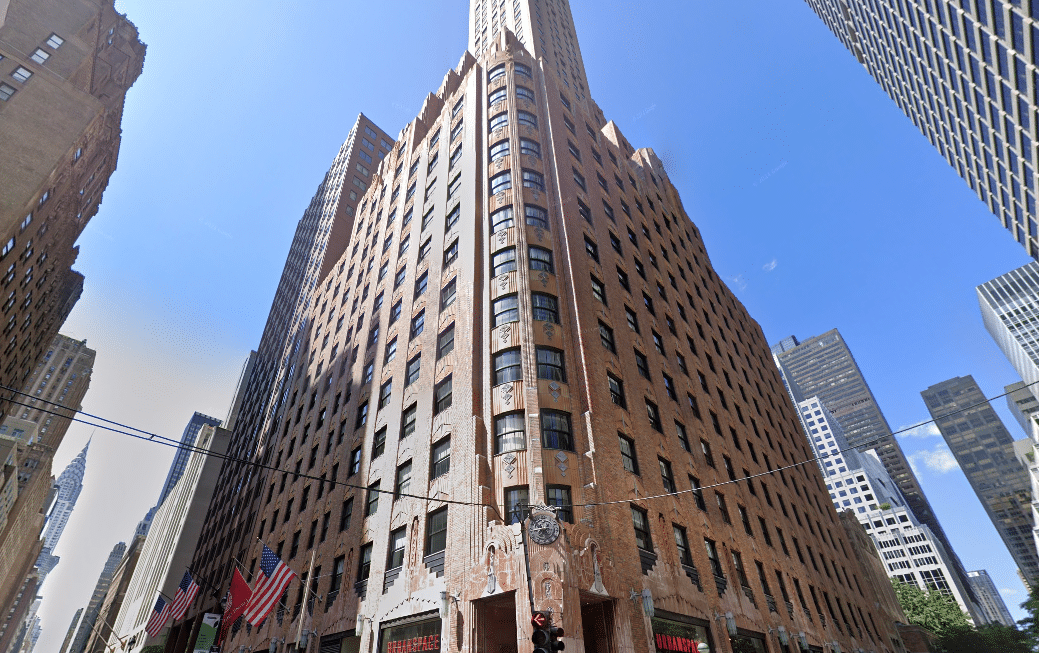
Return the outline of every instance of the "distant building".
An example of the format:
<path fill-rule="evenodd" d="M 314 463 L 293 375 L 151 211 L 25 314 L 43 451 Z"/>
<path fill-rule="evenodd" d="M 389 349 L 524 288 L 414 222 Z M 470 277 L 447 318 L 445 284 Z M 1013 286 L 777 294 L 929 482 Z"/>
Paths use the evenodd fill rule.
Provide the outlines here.
<path fill-rule="evenodd" d="M 179 481 L 156 512 L 138 559 L 126 584 L 125 592 L 118 610 L 109 611 L 112 631 L 107 643 L 127 653 L 132 653 L 157 641 L 149 638 L 144 630 L 160 592 L 167 597 L 173 597 L 187 568 L 203 525 L 205 513 L 215 488 L 222 460 L 218 457 L 227 451 L 228 431 L 206 423 L 198 433 L 195 444 L 197 450 L 191 452 Z"/>
<path fill-rule="evenodd" d="M 45 354 L 28 376 L 18 403 L 8 403 L 6 416 L 0 422 L 0 451 L 13 443 L 13 452 L 8 452 L 7 459 L 16 460 L 17 488 L 6 482 L 0 500 L 0 517 L 6 509 L 7 528 L 0 530 L 0 651 L 5 651 L 26 617 L 37 588 L 55 562 L 40 536 L 46 518 L 59 494 L 51 474 L 52 460 L 67 431 L 73 411 L 78 410 L 89 387 L 96 353 L 81 341 L 59 334 L 51 341 Z M 50 534 L 54 542 L 68 517 L 68 502 L 55 506 L 57 511 L 49 523 L 56 529 Z"/>
<path fill-rule="evenodd" d="M 1028 469 L 1018 460 L 1013 439 L 970 375 L 963 377 L 956 377 L 930 387 L 921 394 L 935 423 L 1008 549 L 1027 585 L 1034 587 L 1039 580 L 1039 557 L 1033 535 L 1031 479 Z"/>
<path fill-rule="evenodd" d="M 80 607 L 76 612 L 70 624 L 65 638 L 59 651 L 59 653 L 67 653 L 68 649 L 73 639 L 77 627 L 81 619 L 84 608 Z"/>
<path fill-rule="evenodd" d="M 987 623 L 997 623 L 1010 627 L 1016 627 L 1016 623 L 1012 617 L 996 586 L 986 570 L 968 571 L 968 577 L 979 600 L 979 605 L 985 616 Z"/>
<path fill-rule="evenodd" d="M 113 573 L 111 581 L 99 608 L 94 627 L 84 647 L 84 653 L 106 653 L 111 650 L 108 646 L 108 641 L 112 633 L 112 627 L 120 609 L 133 574 L 135 570 L 143 548 L 145 537 L 137 535 L 126 550 L 118 565 Z"/>
<path fill-rule="evenodd" d="M 196 412 L 185 428 L 179 442 L 180 448 L 176 449 L 174 460 L 169 469 L 166 480 L 162 489 L 156 507 L 160 506 L 172 490 L 183 474 L 186 468 L 187 462 L 192 452 L 190 448 L 194 446 L 199 432 L 205 425 L 220 426 L 222 420 Z"/>
<path fill-rule="evenodd" d="M 67 653 L 83 653 L 87 642 L 96 626 L 97 618 L 102 604 L 116 570 L 126 551 L 126 546 L 125 542 L 119 542 L 114 547 L 106 561 L 84 613 L 78 629 L 70 647 Z"/>
<path fill-rule="evenodd" d="M 1033 429 L 1033 424 L 1039 411 L 1039 402 L 1024 381 L 1004 386 L 1004 390 L 1007 394 L 1007 405 L 1013 415 L 1026 434 L 1030 434 Z"/>
<path fill-rule="evenodd" d="M 45 523 L 43 550 L 37 561 L 41 582 L 57 563 L 59 558 L 52 554 L 74 509 L 81 492 L 86 466 L 86 458 L 90 441 L 66 468 L 58 478 L 56 483 L 57 493 L 56 499 Z"/>
<path fill-rule="evenodd" d="M 798 403 L 797 407 L 808 439 L 818 459 L 830 497 L 837 510 L 852 514 L 865 529 L 881 559 L 888 577 L 917 587 L 922 590 L 936 589 L 953 597 L 963 610 L 979 621 L 980 611 L 974 600 L 961 584 L 943 544 L 928 527 L 915 516 L 897 486 L 871 450 L 861 453 L 849 447 L 840 425 L 817 396 Z"/>
<path fill-rule="evenodd" d="M 947 554 L 947 559 L 960 587 L 964 587 L 968 596 L 972 593 L 963 567 L 896 439 L 847 343 L 837 328 L 800 342 L 794 335 L 784 339 L 771 348 L 788 391 L 796 404 L 816 396 L 839 424 L 850 445 L 861 452 L 873 450 L 907 502 L 912 514 L 938 538 Z"/>

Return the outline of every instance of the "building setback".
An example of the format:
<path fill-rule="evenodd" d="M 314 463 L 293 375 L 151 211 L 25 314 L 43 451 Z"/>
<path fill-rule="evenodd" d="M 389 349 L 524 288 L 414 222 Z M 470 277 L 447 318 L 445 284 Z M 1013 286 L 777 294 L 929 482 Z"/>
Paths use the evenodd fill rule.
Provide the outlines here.
<path fill-rule="evenodd" d="M 911 513 L 937 537 L 946 552 L 958 585 L 968 594 L 969 602 L 974 602 L 964 566 L 956 554 L 897 440 L 894 436 L 847 343 L 836 328 L 801 342 L 792 335 L 771 348 L 789 393 L 796 403 L 816 396 L 836 420 L 849 444 L 862 452 L 873 450 L 907 502 Z"/>
<path fill-rule="evenodd" d="M 1039 580 L 1039 557 L 1032 535 L 1034 525 L 1031 507 L 1031 479 L 1028 471 L 1016 456 L 1013 439 L 970 375 L 963 377 L 956 377 L 930 387 L 921 394 L 935 423 L 1011 554 L 1025 583 L 1034 588 Z"/>
<path fill-rule="evenodd" d="M 57 494 L 47 519 L 43 533 L 44 545 L 36 564 L 41 582 L 58 562 L 60 558 L 52 554 L 60 538 L 82 491 L 82 483 L 86 468 L 86 458 L 90 441 L 65 469 L 55 483 Z"/>
<path fill-rule="evenodd" d="M 347 244 L 318 281 L 283 381 L 269 383 L 270 425 L 257 440 L 236 428 L 231 450 L 245 450 L 275 471 L 227 461 L 192 566 L 225 590 L 233 551 L 247 578 L 256 573 L 262 538 L 304 579 L 289 586 L 284 602 L 260 629 L 232 627 L 225 649 L 314 645 L 329 651 L 400 651 L 421 637 L 427 650 L 516 651 L 530 639 L 530 609 L 551 610 L 570 650 L 673 650 L 703 641 L 711 651 L 760 650 L 776 638 L 881 651 L 899 650 L 894 625 L 876 606 L 814 464 L 776 469 L 811 457 L 760 328 L 714 273 L 702 244 L 659 160 L 649 149 L 635 150 L 585 93 L 581 79 L 524 26 L 539 25 L 570 58 L 579 58 L 568 5 L 546 0 L 521 0 L 503 11 L 473 1 L 469 27 L 489 37 L 463 56 L 376 169 L 353 217 L 342 222 Z M 213 598 L 199 597 L 188 621 L 170 630 L 176 649 L 189 642 L 199 615 L 217 608 Z M 546 519 L 546 533 L 527 531 L 531 509 Z M 772 471 L 752 484 L 738 479 Z"/>
<path fill-rule="evenodd" d="M 1039 233 L 1036 208 L 1035 149 L 1039 127 L 1036 99 L 1039 95 L 1039 39 L 1039 0 L 995 0 L 991 2 L 942 0 L 806 0 L 810 6 L 967 183 L 1033 258 L 1039 257 Z"/>
<path fill-rule="evenodd" d="M 968 571 L 968 577 L 979 600 L 979 604 L 989 623 L 998 623 L 1010 627 L 1017 627 L 997 588 L 986 570 Z"/>

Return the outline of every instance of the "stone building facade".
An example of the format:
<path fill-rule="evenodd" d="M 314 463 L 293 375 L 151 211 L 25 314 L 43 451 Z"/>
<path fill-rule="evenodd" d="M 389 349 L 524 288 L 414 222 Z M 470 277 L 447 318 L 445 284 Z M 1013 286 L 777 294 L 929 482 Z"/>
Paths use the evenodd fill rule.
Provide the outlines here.
<path fill-rule="evenodd" d="M 531 610 L 547 610 L 564 629 L 567 652 L 683 650 L 702 641 L 712 651 L 816 650 L 837 641 L 843 650 L 901 651 L 894 626 L 870 590 L 817 470 L 760 328 L 713 271 L 701 240 L 658 158 L 648 149 L 635 150 L 589 97 L 579 97 L 529 33 L 522 42 L 491 7 L 472 6 L 498 27 L 477 61 L 468 51 L 402 132 L 378 169 L 350 224 L 350 243 L 317 286 L 281 406 L 255 455 L 261 467 L 229 460 L 192 567 L 222 591 L 229 585 L 228 551 L 238 551 L 241 572 L 252 582 L 264 542 L 299 574 L 270 618 L 259 629 L 235 624 L 224 647 L 393 652 L 405 650 L 516 651 L 529 648 Z M 516 23 L 574 30 L 567 3 L 527 0 L 501 10 L 529 14 Z M 201 595 L 186 621 L 171 628 L 166 651 L 184 650 L 204 613 L 218 611 L 215 600 Z M 553 514 L 544 531 L 529 532 L 530 517 Z"/>
<path fill-rule="evenodd" d="M 11 0 L 0 6 L 0 142 L 5 143 L 0 152 L 0 350 L 0 384 L 12 389 L 22 387 L 82 293 L 83 276 L 70 269 L 79 253 L 75 241 L 96 212 L 118 158 L 124 95 L 142 71 L 145 50 L 132 23 L 114 9 L 113 0 Z"/>

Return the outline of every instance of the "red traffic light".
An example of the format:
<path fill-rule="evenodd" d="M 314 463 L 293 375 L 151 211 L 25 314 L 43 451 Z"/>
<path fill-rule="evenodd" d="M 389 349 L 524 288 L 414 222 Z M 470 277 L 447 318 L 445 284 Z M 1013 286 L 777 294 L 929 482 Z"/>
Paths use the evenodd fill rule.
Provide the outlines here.
<path fill-rule="evenodd" d="M 543 612 L 536 611 L 532 613 L 531 621 L 532 625 L 536 628 L 543 628 L 547 627 L 549 623 L 549 619 L 547 615 Z"/>

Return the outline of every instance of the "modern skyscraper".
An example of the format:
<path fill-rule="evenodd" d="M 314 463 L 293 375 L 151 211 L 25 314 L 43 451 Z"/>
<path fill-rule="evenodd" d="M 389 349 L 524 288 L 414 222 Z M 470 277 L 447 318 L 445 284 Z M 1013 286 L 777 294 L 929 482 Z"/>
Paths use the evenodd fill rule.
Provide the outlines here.
<path fill-rule="evenodd" d="M 1035 147 L 1039 126 L 1036 99 L 1039 88 L 1039 21 L 1039 0 L 933 0 L 806 0 L 810 6 L 967 183 L 1032 257 L 1039 257 L 1039 233 L 1036 208 Z"/>
<path fill-rule="evenodd" d="M 71 269 L 78 254 L 77 239 L 98 208 L 118 158 L 124 97 L 142 71 L 145 49 L 134 26 L 114 8 L 113 0 L 92 0 L 71 11 L 66 0 L 11 0 L 0 3 L 0 147 L 0 275 L 5 285 L 3 332 L 0 344 L 0 385 L 21 389 L 82 293 L 83 276 Z M 5 410 L 10 406 L 5 399 L 0 405 Z"/>
<path fill-rule="evenodd" d="M 984 613 L 987 623 L 997 623 L 1010 627 L 1017 627 L 996 586 L 986 570 L 968 571 L 968 577 L 979 600 L 980 607 Z"/>
<path fill-rule="evenodd" d="M 68 628 L 66 636 L 60 649 L 59 648 L 59 653 L 67 653 L 68 648 L 71 644 L 75 634 L 76 629 L 81 618 L 84 608 L 80 607 L 76 612 Z"/>
<path fill-rule="evenodd" d="M 1023 381 L 1005 386 L 1003 391 L 1007 393 L 1007 406 L 1026 434 L 1031 434 L 1039 408 L 1039 401 L 1032 393 L 1030 387 Z"/>
<path fill-rule="evenodd" d="M 44 578 L 58 562 L 59 557 L 52 555 L 80 495 L 86 467 L 86 458 L 90 441 L 65 469 L 55 483 L 57 494 L 44 528 L 44 547 L 37 561 L 41 584 Z"/>
<path fill-rule="evenodd" d="M 818 397 L 812 397 L 797 404 L 804 430 L 818 460 L 831 500 L 838 511 L 850 511 L 863 526 L 884 562 L 885 570 L 889 577 L 925 590 L 935 589 L 953 597 L 963 611 L 968 612 L 978 623 L 982 614 L 973 597 L 961 583 L 945 547 L 926 525 L 919 521 L 898 488 L 873 452 L 862 453 L 850 448 L 839 423 Z"/>
<path fill-rule="evenodd" d="M 1032 262 L 978 286 L 976 290 L 985 327 L 1034 395 L 1039 395 L 1039 263 Z"/>
<path fill-rule="evenodd" d="M 951 379 L 930 387 L 921 394 L 943 437 L 1007 547 L 1027 584 L 1035 588 L 1039 577 L 1039 556 L 1032 536 L 1033 522 L 1031 507 L 1031 481 L 1028 471 L 1017 459 L 1012 438 L 972 377 L 968 375 Z"/>
<path fill-rule="evenodd" d="M 850 445 L 862 452 L 873 449 L 907 501 L 911 511 L 939 540 L 947 552 L 959 585 L 971 593 L 965 569 L 955 552 L 887 422 L 846 342 L 836 328 L 801 342 L 792 335 L 771 348 L 788 391 L 797 404 L 811 397 L 817 397 L 838 422 Z"/>
<path fill-rule="evenodd" d="M 196 411 L 185 428 L 179 444 L 182 448 L 176 449 L 174 460 L 170 467 L 156 506 L 160 506 L 172 490 L 183 474 L 192 452 L 191 448 L 195 445 L 198 434 L 204 426 L 221 426 L 221 420 L 217 418 L 208 416 Z"/>
<path fill-rule="evenodd" d="M 256 441 L 237 427 L 231 449 L 251 454 L 275 471 L 236 460 L 227 462 L 191 567 L 224 590 L 235 558 L 247 575 L 256 572 L 263 539 L 299 576 L 262 629 L 232 628 L 223 648 L 314 647 L 320 650 L 397 652 L 421 642 L 423 650 L 516 651 L 531 637 L 531 610 L 546 610 L 565 631 L 568 650 L 679 651 L 705 643 L 710 651 L 764 650 L 775 633 L 804 633 L 805 644 L 893 651 L 897 634 L 861 581 L 864 572 L 841 538 L 844 526 L 832 508 L 759 327 L 713 271 L 699 236 L 658 158 L 648 149 L 635 150 L 585 93 L 569 7 L 558 0 L 521 0 L 506 7 L 472 2 L 470 43 L 481 58 L 466 53 L 378 165 L 353 217 L 340 223 L 350 238 L 316 283 L 309 307 L 302 311 L 283 379 L 269 385 L 270 425 Z M 186 623 L 171 627 L 169 638 L 179 650 L 215 599 L 202 597 Z M 531 48 L 539 48 L 541 32 L 558 47 L 538 58 L 512 32 L 520 27 Z"/>
<path fill-rule="evenodd" d="M 85 646 L 95 627 L 98 614 L 112 580 L 114 574 L 126 551 L 126 546 L 125 542 L 119 542 L 114 547 L 105 563 L 89 602 L 84 611 L 83 616 L 75 636 L 69 648 L 67 653 L 83 653 Z"/>

